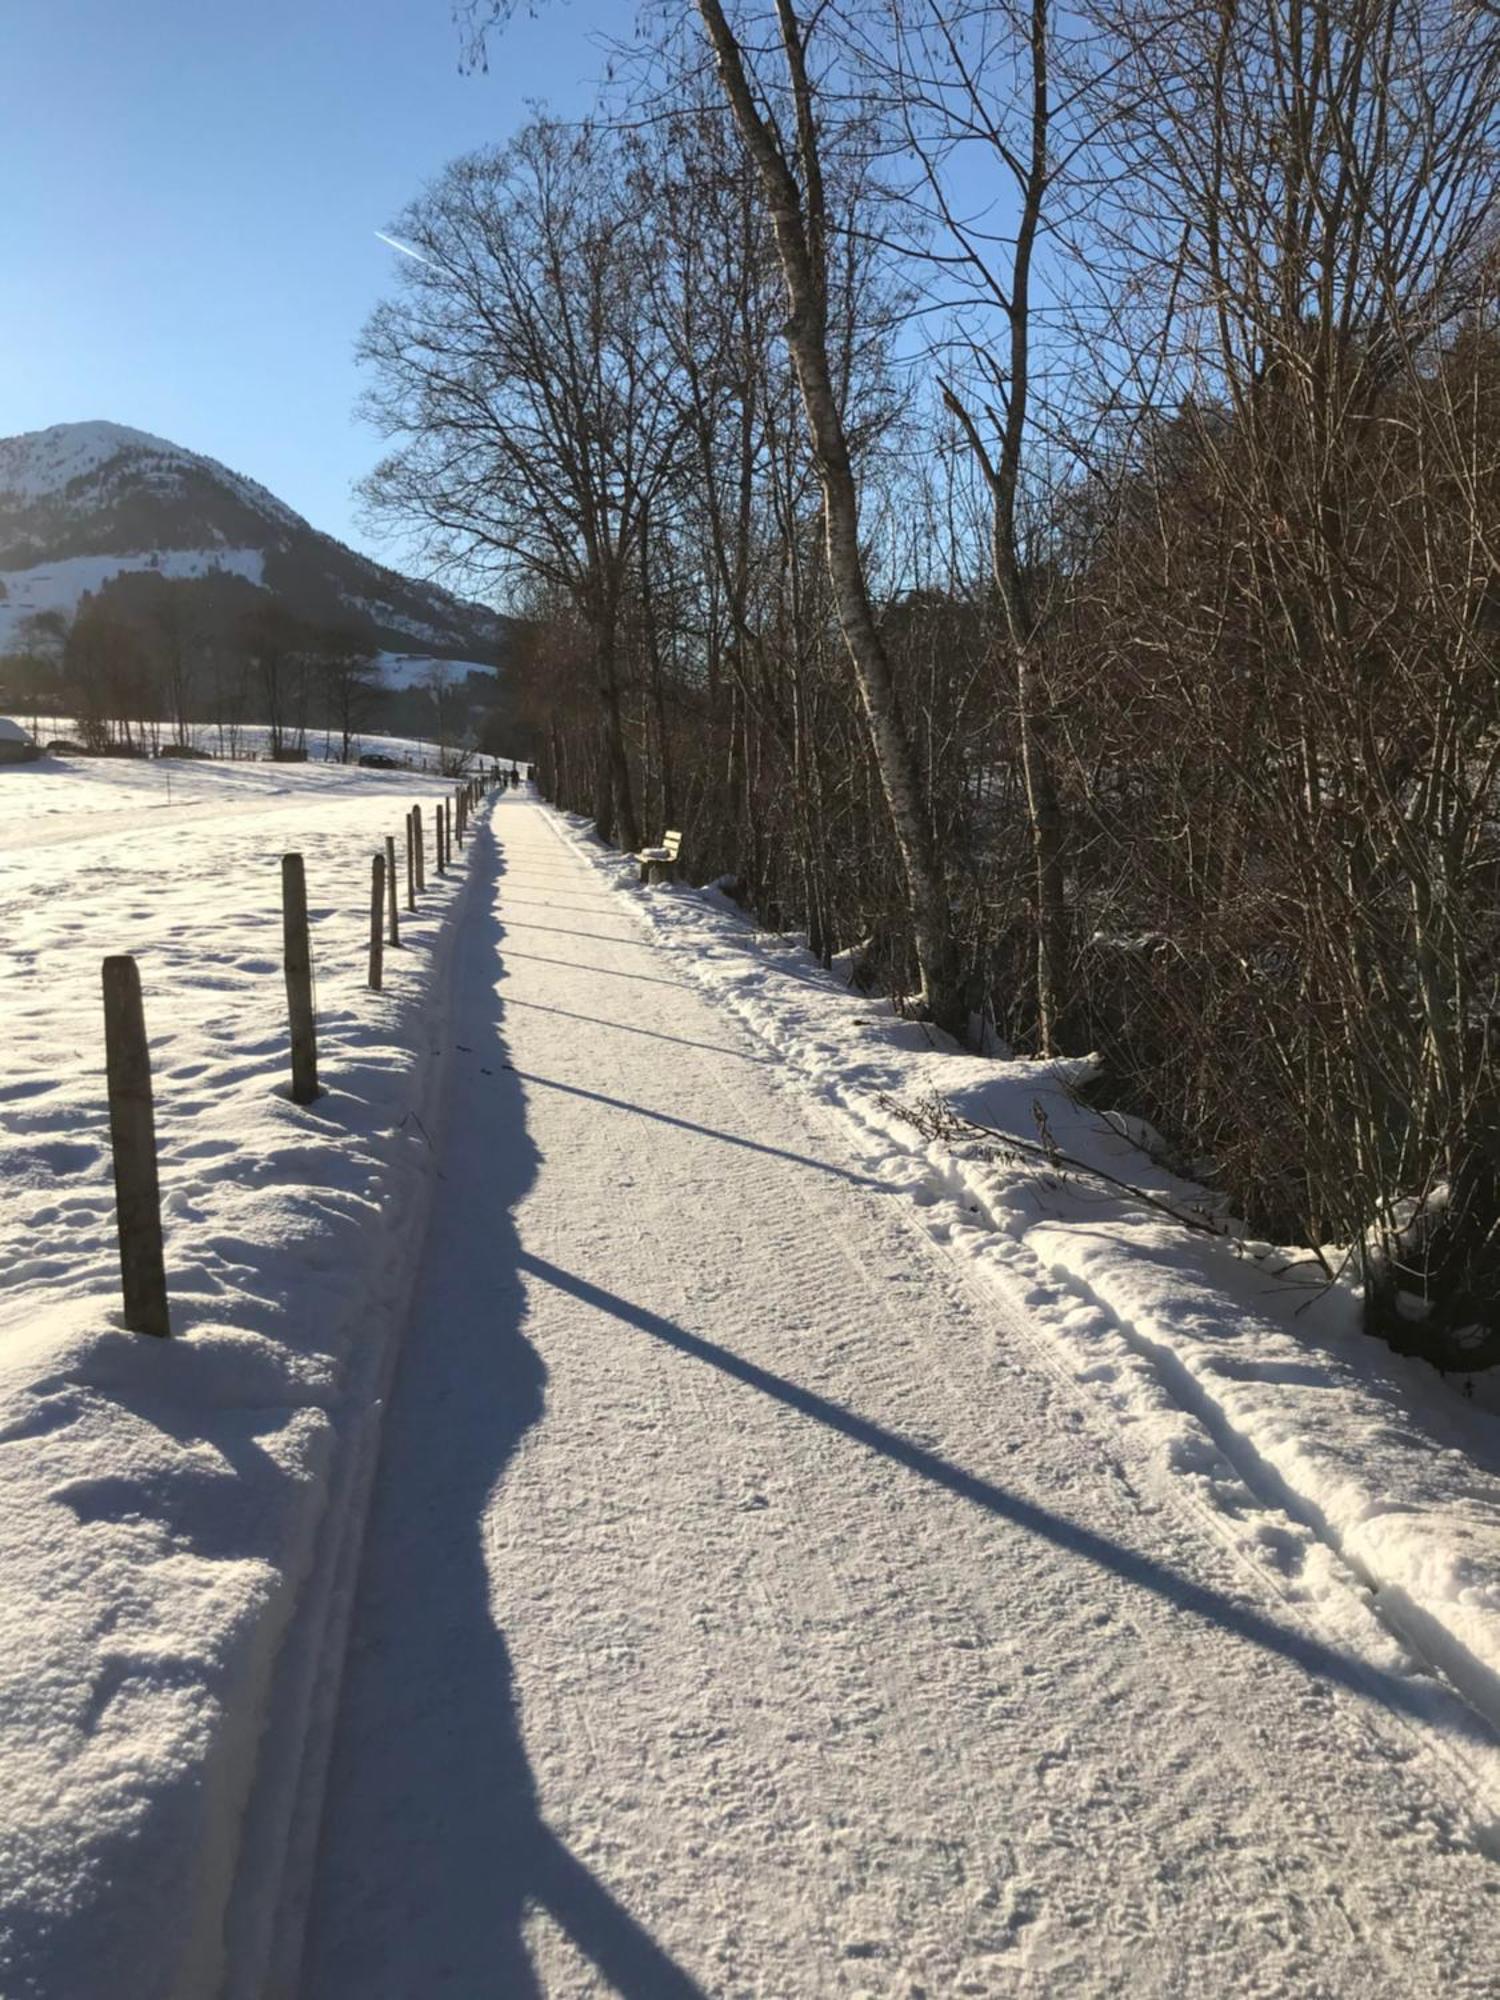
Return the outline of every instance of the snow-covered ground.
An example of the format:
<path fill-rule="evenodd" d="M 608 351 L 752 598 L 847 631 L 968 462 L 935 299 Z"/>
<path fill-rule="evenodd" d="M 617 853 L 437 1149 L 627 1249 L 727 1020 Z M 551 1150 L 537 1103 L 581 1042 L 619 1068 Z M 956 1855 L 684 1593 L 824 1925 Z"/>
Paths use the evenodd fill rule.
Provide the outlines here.
<path fill-rule="evenodd" d="M 1498 1921 L 1493 1735 L 1388 1635 L 1348 1581 L 1312 1593 L 1261 1558 L 1275 1520 L 1295 1553 L 1297 1524 L 1266 1502 L 1248 1551 L 1221 1534 L 1202 1482 L 1253 1503 L 1206 1435 L 1193 1469 L 1162 1457 L 1177 1424 L 1165 1396 L 1131 1426 L 1050 1344 L 1051 1284 L 951 1255 L 922 1225 L 979 1226 L 972 1206 L 873 1126 L 829 1115 L 810 1038 L 859 1039 L 858 1003 L 691 892 L 638 892 L 619 859 L 587 867 L 548 814 L 504 801 L 457 963 L 444 1197 L 429 1235 L 388 1421 L 333 1749 L 299 1987 L 306 2000 L 499 1993 L 570 1995 L 1411 1995 L 1490 1991 Z M 902 1070 L 924 1038 L 873 1024 L 863 1055 Z"/>
<path fill-rule="evenodd" d="M 61 1999 L 563 1995 L 1489 1995 L 1500 1923 L 1500 1786 L 1491 1685 L 1500 1501 L 1495 1420 L 1325 1316 L 1269 1270 L 1102 1189 L 922 1139 L 891 1105 L 928 1093 L 1032 1139 L 1038 1101 L 1059 1146 L 1176 1199 L 1190 1195 L 1071 1101 L 1056 1069 L 961 1057 L 760 933 L 712 891 L 655 889 L 523 794 L 482 815 L 459 880 L 433 884 L 378 997 L 363 988 L 370 852 L 429 785 L 409 775 L 265 766 L 191 767 L 192 803 L 129 796 L 158 770 L 94 764 L 75 782 L 121 790 L 52 843 L 0 844 L 0 1015 L 10 1059 L 0 1090 L 0 1561 L 6 1581 L 0 1824 L 0 1993 Z M 138 952 L 154 1056 L 176 1340 L 157 1344 L 118 1331 L 98 1009 L 99 957 Z M 276 861 L 291 846 L 308 857 L 328 1097 L 302 1112 L 286 1101 Z M 41 803 L 38 767 L 0 775 L 0 828 L 12 834 Z"/>
<path fill-rule="evenodd" d="M 252 1780 L 265 1771 L 259 1732 L 275 1687 L 284 1749 L 295 1768 L 300 1661 L 282 1644 L 294 1603 L 312 1644 L 350 1506 L 431 1185 L 432 1061 L 448 942 L 464 876 L 431 872 L 431 809 L 446 787 L 410 774 L 238 765 L 177 767 L 168 804 L 165 767 L 91 762 L 0 773 L 0 1436 L 1 1712 L 6 1720 L 0 1822 L 0 1988 L 6 1995 L 207 1994 L 222 1953 L 221 1918 Z M 139 958 L 152 1048 L 175 1340 L 157 1344 L 120 1331 L 103 1075 L 100 960 L 122 950 Z M 279 856 L 295 848 L 306 858 L 326 1095 L 305 1111 L 288 1102 L 279 902 Z M 371 855 L 419 800 L 428 824 L 428 891 L 388 957 L 384 992 L 364 988 Z"/>
<path fill-rule="evenodd" d="M 0 810 L 6 815 L 0 845 L 7 849 L 72 837 L 105 815 L 114 823 L 143 823 L 143 815 L 164 832 L 168 821 L 217 818 L 228 812 L 294 809 L 313 801 L 347 801 L 356 795 L 355 768 L 311 756 L 305 765 L 236 761 L 48 756 L 22 770 L 0 773 Z M 409 790 L 410 771 L 357 773 L 359 796 L 371 797 Z M 373 748 L 415 763 L 421 749 L 406 739 L 369 739 Z M 255 741 L 265 732 L 246 732 Z"/>
<path fill-rule="evenodd" d="M 268 762 L 268 730 L 247 724 L 238 732 L 238 760 L 47 756 L 21 772 L 0 772 L 0 810 L 8 815 L 0 842 L 13 847 L 72 839 L 72 827 L 106 814 L 120 826 L 141 823 L 141 815 L 252 810 L 314 798 L 347 799 L 354 766 L 339 765 L 337 740 L 325 745 L 321 734 L 309 738 L 305 765 Z M 393 758 L 400 770 L 360 773 L 360 782 L 378 794 L 401 790 L 411 776 L 437 777 L 441 753 L 436 745 L 408 738 L 371 735 L 358 738 L 356 754 L 375 753 Z M 68 726 L 58 719 L 42 718 L 37 740 L 44 743 L 62 736 Z M 474 758 L 471 769 L 488 768 L 491 760 Z"/>
<path fill-rule="evenodd" d="M 1208 1521 L 1292 1599 L 1313 1601 L 1339 1626 L 1365 1604 L 1419 1653 L 1440 1666 L 1500 1731 L 1500 1419 L 1494 1385 L 1484 1377 L 1449 1382 L 1358 1331 L 1357 1298 L 1307 1257 L 1234 1234 L 1216 1241 L 1068 1166 L 1003 1154 L 1006 1139 L 1083 1164 L 1190 1214 L 1215 1206 L 1133 1144 L 1125 1119 L 1088 1110 L 1068 1088 L 1089 1074 L 1089 1063 L 978 1060 L 824 972 L 796 941 L 764 936 L 715 889 L 637 892 L 633 865 L 586 842 L 583 847 L 701 987 L 777 1051 L 807 1093 L 848 1120 L 885 1184 L 904 1190 L 923 1210 L 927 1232 L 1029 1306 L 1028 1322 L 1045 1354 L 1100 1401 L 1125 1435 L 1135 1430 Z M 935 1102 L 995 1136 L 923 1137 Z"/>

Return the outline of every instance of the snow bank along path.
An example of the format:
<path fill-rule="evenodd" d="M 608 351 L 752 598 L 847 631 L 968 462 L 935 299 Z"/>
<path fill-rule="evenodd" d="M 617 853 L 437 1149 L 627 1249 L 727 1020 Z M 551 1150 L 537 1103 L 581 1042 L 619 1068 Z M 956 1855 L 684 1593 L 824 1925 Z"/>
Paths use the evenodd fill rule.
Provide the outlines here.
<path fill-rule="evenodd" d="M 1222 1534 L 1284 1594 L 1311 1603 L 1338 1629 L 1377 1618 L 1445 1672 L 1500 1733 L 1500 1383 L 1484 1375 L 1470 1382 L 1471 1404 L 1423 1364 L 1402 1360 L 1359 1331 L 1356 1297 L 1346 1285 L 1328 1286 L 1313 1258 L 1261 1244 L 1205 1237 L 1101 1182 L 996 1157 L 1008 1135 L 1034 1148 L 1043 1129 L 1063 1154 L 1187 1210 L 1204 1195 L 1143 1153 L 1131 1120 L 1092 1112 L 1067 1088 L 1091 1064 L 980 1061 L 829 978 L 794 942 L 756 934 L 736 908 L 715 892 L 683 889 L 627 898 L 699 987 L 770 1045 L 805 1094 L 833 1111 L 887 1187 L 904 1189 L 924 1210 L 926 1231 L 1028 1307 L 1025 1323 L 1045 1359 L 1090 1392 L 1173 1480 L 1210 1530 Z M 925 1140 L 897 1108 L 936 1099 L 1001 1141 Z M 618 889 L 634 880 L 627 864 L 588 844 L 581 849 Z"/>
<path fill-rule="evenodd" d="M 447 952 L 466 877 L 434 878 L 375 996 L 364 990 L 370 856 L 415 797 L 433 803 L 447 788 L 409 775 L 210 765 L 178 774 L 168 806 L 162 768 L 78 763 L 0 774 L 0 1576 L 0 1778 L 0 1994 L 61 2000 L 212 1994 L 227 1951 L 248 1965 L 261 1947 L 262 1894 L 229 1895 L 236 1882 L 265 1883 L 284 1840 L 316 1692 L 309 1659 L 336 1629 L 338 1556 L 356 1523 L 382 1377 L 426 1218 Z M 159 1343 L 122 1333 L 104 1092 L 100 958 L 125 948 L 139 957 L 153 1058 L 174 1339 Z M 288 1103 L 278 857 L 295 846 L 306 856 L 326 1095 L 304 1111 Z M 42 845 L 25 839 L 39 825 L 70 837 Z"/>
<path fill-rule="evenodd" d="M 811 1073 L 701 992 L 701 954 L 643 930 L 620 868 L 587 861 L 543 808 L 510 798 L 481 837 L 455 975 L 440 1183 L 384 1430 L 307 1899 L 283 1898 L 283 1985 L 313 2000 L 503 1995 L 1168 1994 L 1493 1994 L 1500 1900 L 1484 1837 L 1494 1739 L 1475 1713 L 1400 1650 L 1335 1563 L 1314 1593 L 1300 1526 L 1246 1489 L 1196 1417 L 1125 1421 L 1102 1386 L 1055 1366 L 1028 1307 L 913 1224 L 942 1206 L 930 1183 L 891 1172 L 892 1144 L 820 1109 Z M 788 955 L 773 966 L 742 933 L 740 973 L 803 982 L 809 1018 L 838 997 Z M 1246 1553 L 1205 1498 L 1214 1482 L 1256 1529 Z M 1295 1573 L 1259 1558 L 1281 1532 Z"/>

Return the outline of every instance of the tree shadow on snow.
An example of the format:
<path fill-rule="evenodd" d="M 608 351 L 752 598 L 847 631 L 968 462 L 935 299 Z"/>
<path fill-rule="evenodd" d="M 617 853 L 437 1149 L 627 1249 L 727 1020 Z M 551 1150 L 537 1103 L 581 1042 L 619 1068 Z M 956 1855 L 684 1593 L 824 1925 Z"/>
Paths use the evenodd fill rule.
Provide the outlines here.
<path fill-rule="evenodd" d="M 540 1905 L 614 1989 L 631 2000 L 685 2000 L 701 1990 L 544 1823 L 520 1730 L 509 1652 L 494 1622 L 482 1537 L 487 1505 L 526 1433 L 544 1411 L 545 1368 L 525 1334 L 525 1278 L 512 1214 L 534 1179 L 538 1156 L 526 1129 L 521 1080 L 504 1066 L 498 954 L 504 931 L 494 904 L 504 862 L 489 826 L 478 827 L 472 862 L 476 903 L 456 947 L 453 1036 L 495 1074 L 485 1090 L 466 1088 L 470 1067 L 449 1077 L 444 1168 L 386 1426 L 330 1771 L 301 1987 L 308 2000 L 451 1997 L 518 2000 L 541 1991 L 522 1936 L 528 1910 Z"/>
<path fill-rule="evenodd" d="M 1437 1685 L 1380 1669 L 1292 1627 L 1282 1625 L 1245 1602 L 1182 1575 L 1150 1557 L 1023 1498 L 900 1434 L 644 1307 L 527 1252 L 520 1253 L 522 1271 L 705 1364 L 872 1453 L 1091 1564 L 1114 1573 L 1169 1603 L 1173 1608 L 1287 1660 L 1307 1674 L 1443 1728 L 1476 1744 L 1492 1745 L 1495 1737 L 1481 1717 L 1459 1701 L 1443 1699 L 1441 1723 L 1433 1712 Z"/>

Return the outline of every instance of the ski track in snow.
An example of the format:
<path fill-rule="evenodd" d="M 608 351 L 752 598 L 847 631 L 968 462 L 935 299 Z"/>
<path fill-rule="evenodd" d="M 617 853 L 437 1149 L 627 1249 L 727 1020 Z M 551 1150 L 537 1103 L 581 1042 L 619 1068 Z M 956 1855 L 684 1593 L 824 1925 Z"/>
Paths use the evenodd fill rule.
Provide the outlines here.
<path fill-rule="evenodd" d="M 1493 1995 L 1500 1875 L 1478 1830 L 1494 1741 L 1482 1724 L 1387 1641 L 1344 1582 L 1299 1605 L 1216 1530 L 1193 1495 L 1042 1354 L 1020 1301 L 926 1238 L 907 1188 L 877 1172 L 878 1150 L 807 1102 L 771 1047 L 696 988 L 683 951 L 656 941 L 541 807 L 511 797 L 475 844 L 470 912 L 458 940 L 441 1173 L 384 1430 L 331 1746 L 315 1865 L 279 1911 L 284 1984 L 308 2000 L 597 1994 L 656 1995 Z"/>

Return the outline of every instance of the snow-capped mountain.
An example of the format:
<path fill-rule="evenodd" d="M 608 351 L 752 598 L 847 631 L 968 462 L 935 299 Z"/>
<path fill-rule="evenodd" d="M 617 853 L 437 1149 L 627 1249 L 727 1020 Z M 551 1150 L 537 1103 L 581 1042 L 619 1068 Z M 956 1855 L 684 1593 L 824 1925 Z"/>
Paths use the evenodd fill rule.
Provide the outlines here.
<path fill-rule="evenodd" d="M 505 621 L 483 607 L 383 567 L 317 530 L 260 485 L 217 462 L 147 433 L 109 422 L 68 423 L 0 440 L 0 655 L 20 643 L 18 630 L 29 615 L 52 610 L 71 616 L 83 596 L 124 572 L 147 569 L 172 578 L 224 577 L 268 591 L 297 615 L 320 624 L 366 622 L 379 645 L 392 651 L 493 661 L 504 646 Z"/>

